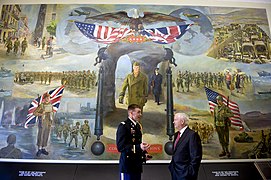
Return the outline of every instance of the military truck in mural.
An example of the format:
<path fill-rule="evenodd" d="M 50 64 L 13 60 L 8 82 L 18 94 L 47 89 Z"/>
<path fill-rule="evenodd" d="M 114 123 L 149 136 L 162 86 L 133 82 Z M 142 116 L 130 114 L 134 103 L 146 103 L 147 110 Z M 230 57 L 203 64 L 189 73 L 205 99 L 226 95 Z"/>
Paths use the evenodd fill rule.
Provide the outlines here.
<path fill-rule="evenodd" d="M 221 27 L 215 29 L 216 33 L 215 34 L 216 43 L 211 52 L 207 55 L 219 59 L 247 63 L 254 62 L 258 64 L 270 63 L 270 55 L 271 51 L 270 46 L 271 41 L 269 36 L 258 25 L 254 24 L 236 25 L 238 24 L 230 24 L 229 26 L 225 26 Z"/>
<path fill-rule="evenodd" d="M 256 56 L 260 59 L 270 59 L 270 52 L 269 52 L 267 47 L 265 43 L 262 41 L 255 41 L 254 44 L 255 52 Z"/>
<path fill-rule="evenodd" d="M 256 56 L 254 47 L 252 43 L 253 42 L 245 42 L 242 44 L 241 53 L 241 58 L 243 62 L 249 63 L 253 61 L 253 58 L 254 60 Z"/>

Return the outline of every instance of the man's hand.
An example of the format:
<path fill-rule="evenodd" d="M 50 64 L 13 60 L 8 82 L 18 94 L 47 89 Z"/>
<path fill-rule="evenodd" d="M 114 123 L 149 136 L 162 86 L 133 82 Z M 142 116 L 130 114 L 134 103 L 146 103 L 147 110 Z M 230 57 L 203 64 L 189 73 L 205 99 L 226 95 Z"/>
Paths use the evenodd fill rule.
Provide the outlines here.
<path fill-rule="evenodd" d="M 123 100 L 125 98 L 123 96 L 119 96 L 119 103 L 122 104 L 123 104 Z"/>
<path fill-rule="evenodd" d="M 145 151 L 150 148 L 150 144 L 143 142 L 140 144 L 141 149 L 144 151 Z"/>
<path fill-rule="evenodd" d="M 124 94 L 125 96 L 124 92 L 121 92 L 119 95 L 119 103 L 122 104 L 123 104 Z"/>
<path fill-rule="evenodd" d="M 151 158 L 152 160 L 152 156 L 150 154 L 146 154 L 145 157 L 146 161 L 150 160 Z"/>

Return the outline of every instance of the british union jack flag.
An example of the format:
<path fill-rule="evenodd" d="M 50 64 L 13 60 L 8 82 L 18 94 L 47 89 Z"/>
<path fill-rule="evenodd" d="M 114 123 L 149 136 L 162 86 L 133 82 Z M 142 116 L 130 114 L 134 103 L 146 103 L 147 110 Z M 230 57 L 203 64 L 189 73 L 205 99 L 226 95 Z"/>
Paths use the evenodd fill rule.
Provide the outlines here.
<path fill-rule="evenodd" d="M 33 126 L 38 121 L 38 117 L 33 114 L 36 109 L 40 103 L 42 103 L 44 98 L 44 94 L 50 94 L 50 100 L 53 107 L 54 112 L 57 112 L 58 109 L 60 104 L 60 101 L 62 97 L 64 90 L 64 86 L 60 86 L 60 87 L 54 89 L 46 92 L 41 96 L 40 96 L 32 101 L 29 107 L 27 117 L 26 115 L 26 120 L 24 124 L 24 127 L 27 128 L 30 126 Z"/>

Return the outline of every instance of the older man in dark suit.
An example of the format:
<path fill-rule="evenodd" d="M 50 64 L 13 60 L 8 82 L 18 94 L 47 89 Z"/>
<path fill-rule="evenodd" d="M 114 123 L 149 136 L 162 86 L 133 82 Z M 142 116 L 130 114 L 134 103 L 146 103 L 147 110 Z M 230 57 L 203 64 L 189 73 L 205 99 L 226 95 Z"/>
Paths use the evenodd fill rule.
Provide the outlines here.
<path fill-rule="evenodd" d="M 173 148 L 173 155 L 169 167 L 170 173 L 171 171 L 172 180 L 196 180 L 197 178 L 198 173 L 202 156 L 202 149 L 201 140 L 198 134 L 192 130 L 188 127 L 189 117 L 184 113 L 177 113 L 174 117 L 174 125 L 177 130 L 178 130 L 174 135 Z"/>

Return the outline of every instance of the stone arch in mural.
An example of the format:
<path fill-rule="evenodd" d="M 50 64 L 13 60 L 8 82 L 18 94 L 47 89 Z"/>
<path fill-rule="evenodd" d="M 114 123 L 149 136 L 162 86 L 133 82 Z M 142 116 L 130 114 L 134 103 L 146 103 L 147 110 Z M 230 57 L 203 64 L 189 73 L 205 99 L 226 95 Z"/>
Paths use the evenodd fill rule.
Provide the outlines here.
<path fill-rule="evenodd" d="M 162 45 L 158 45 L 150 42 L 151 43 L 138 44 L 120 43 L 109 45 L 106 52 L 108 54 L 108 58 L 102 62 L 102 64 L 104 71 L 103 96 L 103 104 L 104 114 L 112 111 L 116 108 L 115 101 L 116 88 L 115 85 L 115 73 L 117 66 L 118 61 L 120 57 L 124 55 L 128 55 L 132 62 L 136 61 L 141 64 L 141 71 L 145 73 L 148 76 L 149 80 L 158 64 L 162 62 L 168 61 L 165 59 L 166 55 L 166 50 Z"/>

